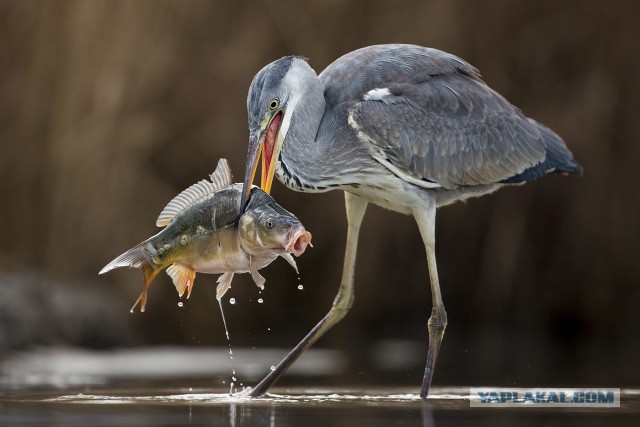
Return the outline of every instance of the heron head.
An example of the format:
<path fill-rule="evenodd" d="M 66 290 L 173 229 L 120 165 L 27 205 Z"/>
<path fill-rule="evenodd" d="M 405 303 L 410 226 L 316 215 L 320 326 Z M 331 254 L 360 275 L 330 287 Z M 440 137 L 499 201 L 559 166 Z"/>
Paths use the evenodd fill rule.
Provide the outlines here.
<path fill-rule="evenodd" d="M 257 73 L 252 82 L 248 93 L 247 104 L 250 134 L 243 190 L 242 207 L 244 208 L 258 165 L 258 157 L 262 159 L 260 187 L 266 192 L 270 192 L 279 156 L 291 124 L 294 110 L 302 94 L 300 76 L 310 68 L 303 57 L 289 56 L 270 63 Z"/>

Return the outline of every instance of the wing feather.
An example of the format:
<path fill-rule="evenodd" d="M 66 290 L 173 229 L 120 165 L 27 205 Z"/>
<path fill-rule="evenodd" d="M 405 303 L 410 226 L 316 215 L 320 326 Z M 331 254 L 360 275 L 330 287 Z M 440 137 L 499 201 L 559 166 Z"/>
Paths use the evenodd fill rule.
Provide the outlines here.
<path fill-rule="evenodd" d="M 523 182 L 554 170 L 581 175 L 582 168 L 573 159 L 561 138 L 546 127 L 524 116 L 520 111 L 483 82 L 477 69 L 458 57 L 438 50 L 414 45 L 397 44 L 371 46 L 348 53 L 330 64 L 319 76 L 325 88 L 324 94 L 329 111 L 325 116 L 348 114 L 348 124 L 355 130 L 358 140 L 370 150 L 371 155 L 395 174 L 408 181 L 428 188 L 439 187 L 452 188 L 462 185 Z M 328 119 L 318 133 L 326 138 L 333 135 L 335 123 Z M 377 97 L 364 96 L 375 89 Z"/>
<path fill-rule="evenodd" d="M 382 149 L 390 163 L 402 172 L 417 179 L 435 182 L 448 189 L 458 186 L 496 183 L 521 173 L 526 169 L 545 160 L 545 144 L 537 128 L 515 107 L 483 83 L 461 74 L 445 74 L 420 84 L 388 84 L 391 95 L 378 100 L 363 100 L 352 107 L 351 114 L 363 139 L 375 149 L 371 152 L 375 155 Z"/>

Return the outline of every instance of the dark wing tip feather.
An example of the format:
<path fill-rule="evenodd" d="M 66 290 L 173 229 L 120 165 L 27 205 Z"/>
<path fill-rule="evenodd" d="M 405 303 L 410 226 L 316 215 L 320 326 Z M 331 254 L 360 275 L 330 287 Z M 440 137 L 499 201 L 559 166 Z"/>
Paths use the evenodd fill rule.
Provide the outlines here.
<path fill-rule="evenodd" d="M 571 152 L 567 147 L 564 142 L 557 134 L 547 127 L 531 119 L 528 120 L 537 127 L 542 137 L 545 147 L 546 155 L 544 161 L 527 169 L 519 174 L 502 181 L 504 183 L 520 183 L 530 181 L 552 172 L 570 175 L 582 176 L 583 172 L 583 168 L 579 163 L 575 161 Z"/>

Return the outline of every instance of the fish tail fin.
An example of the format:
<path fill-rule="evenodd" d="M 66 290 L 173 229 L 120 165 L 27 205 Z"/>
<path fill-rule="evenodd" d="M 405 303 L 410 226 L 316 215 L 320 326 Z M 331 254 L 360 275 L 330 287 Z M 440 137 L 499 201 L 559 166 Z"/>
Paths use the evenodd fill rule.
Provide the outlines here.
<path fill-rule="evenodd" d="M 103 274 L 120 267 L 138 268 L 144 273 L 145 281 L 142 292 L 131 309 L 132 313 L 136 306 L 141 302 L 141 307 L 140 311 L 144 312 L 147 299 L 147 289 L 156 276 L 162 269 L 156 267 L 149 262 L 142 249 L 147 242 L 143 242 L 117 257 L 104 267 L 98 274 Z"/>
<path fill-rule="evenodd" d="M 143 252 L 143 248 L 146 242 L 143 242 L 120 255 L 113 260 L 100 270 L 99 275 L 103 274 L 120 267 L 139 268 L 144 264 L 149 264 Z"/>

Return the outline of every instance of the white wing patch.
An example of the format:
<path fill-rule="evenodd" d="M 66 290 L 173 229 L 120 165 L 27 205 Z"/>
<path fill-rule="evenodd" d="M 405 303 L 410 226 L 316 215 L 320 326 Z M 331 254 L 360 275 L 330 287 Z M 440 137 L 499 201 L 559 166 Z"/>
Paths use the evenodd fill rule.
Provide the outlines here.
<path fill-rule="evenodd" d="M 186 189 L 168 203 L 162 211 L 156 221 L 156 226 L 163 227 L 171 223 L 176 216 L 203 198 L 205 198 L 219 189 L 233 183 L 233 179 L 227 159 L 220 159 L 216 169 L 210 176 L 211 181 L 202 180 Z"/>
<path fill-rule="evenodd" d="M 382 99 L 387 96 L 391 95 L 391 94 L 388 88 L 376 88 L 367 92 L 364 96 L 363 100 L 368 101 L 377 101 Z"/>

